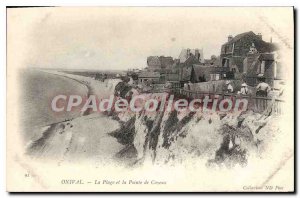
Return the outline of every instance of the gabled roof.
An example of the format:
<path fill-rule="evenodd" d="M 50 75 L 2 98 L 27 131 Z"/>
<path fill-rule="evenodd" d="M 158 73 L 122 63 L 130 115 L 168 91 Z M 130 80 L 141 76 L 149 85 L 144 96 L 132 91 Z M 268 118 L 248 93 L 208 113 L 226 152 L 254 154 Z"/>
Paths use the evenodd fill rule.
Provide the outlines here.
<path fill-rule="evenodd" d="M 197 50 L 200 54 L 203 53 L 203 50 L 196 49 L 186 49 L 182 49 L 178 58 L 180 62 L 180 63 L 184 63 L 188 60 L 186 59 L 189 59 L 190 55 L 188 54 L 188 50 L 189 50 L 190 54 L 193 56 L 195 56 Z"/>

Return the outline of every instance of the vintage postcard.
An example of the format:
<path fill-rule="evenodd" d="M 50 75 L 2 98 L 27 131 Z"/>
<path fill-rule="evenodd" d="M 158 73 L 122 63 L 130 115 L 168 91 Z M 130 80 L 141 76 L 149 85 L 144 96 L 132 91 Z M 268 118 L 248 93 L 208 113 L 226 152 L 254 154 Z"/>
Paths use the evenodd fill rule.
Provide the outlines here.
<path fill-rule="evenodd" d="M 294 192 L 294 7 L 289 7 L 7 7 L 7 191 L 12 192 Z"/>

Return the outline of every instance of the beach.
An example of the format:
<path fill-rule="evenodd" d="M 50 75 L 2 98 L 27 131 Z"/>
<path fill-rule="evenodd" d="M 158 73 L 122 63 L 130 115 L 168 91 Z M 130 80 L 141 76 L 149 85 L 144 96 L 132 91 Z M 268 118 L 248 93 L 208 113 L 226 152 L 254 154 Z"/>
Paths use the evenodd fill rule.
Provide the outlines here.
<path fill-rule="evenodd" d="M 39 78 L 43 78 L 43 83 L 40 83 L 39 86 L 27 86 L 26 90 L 30 89 L 31 93 L 39 93 L 31 95 L 33 99 L 37 94 L 38 98 L 36 102 L 28 97 L 24 111 L 31 108 L 31 122 L 27 122 L 27 130 L 30 128 L 35 130 L 25 133 L 26 147 L 26 153 L 30 156 L 36 159 L 42 159 L 46 158 L 52 160 L 60 164 L 66 161 L 80 163 L 81 160 L 90 161 L 95 164 L 109 163 L 114 157 L 124 146 L 117 142 L 117 139 L 107 134 L 119 128 L 118 122 L 100 112 L 81 112 L 75 109 L 70 112 L 64 112 L 60 115 L 55 114 L 48 108 L 50 99 L 55 93 L 62 94 L 75 94 L 83 96 L 87 96 L 93 94 L 100 98 L 105 98 L 112 94 L 117 80 L 112 80 L 109 82 L 100 82 L 88 77 L 70 74 L 54 71 L 35 71 L 30 75 L 34 75 L 30 79 L 31 85 L 37 85 Z M 42 114 L 44 114 L 39 119 L 35 119 Z M 37 108 L 34 104 L 38 104 Z"/>

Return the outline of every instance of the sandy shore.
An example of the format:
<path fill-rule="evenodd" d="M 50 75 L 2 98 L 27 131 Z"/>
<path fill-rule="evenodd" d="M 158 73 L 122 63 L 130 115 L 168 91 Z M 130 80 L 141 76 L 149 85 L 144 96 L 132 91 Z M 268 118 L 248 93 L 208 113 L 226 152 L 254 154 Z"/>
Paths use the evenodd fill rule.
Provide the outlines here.
<path fill-rule="evenodd" d="M 112 132 L 120 127 L 118 122 L 101 113 L 92 113 L 90 114 L 85 112 L 80 116 L 72 120 L 67 120 L 63 122 L 55 123 L 44 127 L 40 129 L 41 133 L 41 136 L 28 142 L 26 151 L 31 156 L 38 159 L 51 159 L 60 164 L 66 161 L 69 162 L 76 162 L 80 163 L 82 160 L 97 164 L 103 164 L 110 163 L 118 152 L 124 148 L 124 146 L 117 142 L 116 138 L 112 137 L 108 133 Z M 93 94 L 99 97 L 105 98 L 112 94 L 117 80 L 113 81 L 101 82 L 88 77 L 86 77 L 58 72 L 51 71 L 49 73 L 62 76 L 76 81 L 87 86 L 88 94 Z"/>

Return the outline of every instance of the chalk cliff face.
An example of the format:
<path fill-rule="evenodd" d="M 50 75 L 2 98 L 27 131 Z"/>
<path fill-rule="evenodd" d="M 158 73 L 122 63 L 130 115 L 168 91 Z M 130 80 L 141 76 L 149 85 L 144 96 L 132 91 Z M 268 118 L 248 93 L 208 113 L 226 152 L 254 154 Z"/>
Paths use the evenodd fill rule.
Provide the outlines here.
<path fill-rule="evenodd" d="M 130 165 L 139 165 L 145 163 L 175 165 L 179 163 L 189 163 L 189 161 L 200 160 L 209 167 L 224 166 L 222 167 L 246 166 L 248 162 L 249 156 L 262 156 L 268 144 L 272 139 L 274 131 L 279 130 L 278 126 L 269 120 L 273 119 L 273 115 L 269 113 L 264 114 L 260 114 L 249 111 L 224 114 L 217 112 L 193 112 L 185 113 L 174 110 L 172 111 L 160 111 L 152 113 L 143 111 L 138 113 L 120 113 L 116 116 L 121 122 L 122 127 L 111 134 L 125 144 L 130 152 Z M 122 152 L 121 158 L 128 157 L 128 153 Z"/>
<path fill-rule="evenodd" d="M 164 165 L 171 166 L 195 163 L 210 167 L 220 167 L 248 166 L 250 162 L 257 164 L 257 166 L 266 165 L 272 166 L 274 161 L 281 163 L 282 156 L 292 156 L 293 145 L 287 145 L 293 138 L 293 134 L 289 134 L 279 127 L 281 118 L 273 114 L 271 107 L 265 112 L 261 114 L 248 111 L 224 114 L 217 112 L 182 112 L 171 110 L 148 112 L 144 111 L 136 112 L 127 111 L 121 112 L 87 112 L 78 117 L 51 124 L 41 128 L 36 129 L 40 135 L 31 139 L 26 146 L 26 153 L 30 156 L 43 159 L 52 159 L 60 162 L 79 162 L 87 160 L 96 164 L 113 164 L 116 160 L 125 165 L 131 167 L 146 165 Z M 119 81 L 109 80 L 104 83 L 73 75 L 69 75 L 65 77 L 75 79 L 87 85 L 89 95 L 96 93 L 103 96 L 109 96 L 115 92 Z M 135 95 L 137 90 L 128 89 L 125 85 L 127 91 L 119 90 L 125 96 L 130 91 Z M 258 164 L 256 159 L 273 159 Z M 152 98 L 158 96 L 153 94 L 146 94 L 146 97 Z M 252 158 L 256 158 L 253 162 Z"/>

